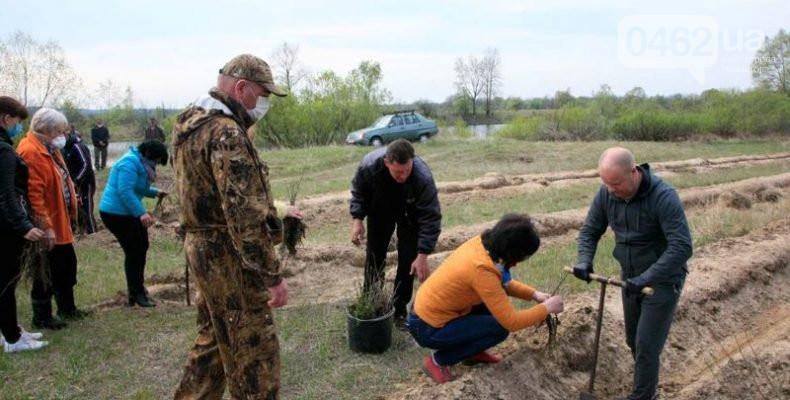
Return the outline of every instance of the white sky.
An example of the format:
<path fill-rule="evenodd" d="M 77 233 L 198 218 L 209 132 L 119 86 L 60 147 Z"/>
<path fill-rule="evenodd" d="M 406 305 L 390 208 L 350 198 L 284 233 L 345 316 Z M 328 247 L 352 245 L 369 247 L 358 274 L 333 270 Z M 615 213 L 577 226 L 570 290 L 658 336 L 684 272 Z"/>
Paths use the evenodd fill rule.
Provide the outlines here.
<path fill-rule="evenodd" d="M 312 72 L 330 69 L 343 75 L 364 60 L 379 61 L 383 67 L 384 83 L 397 101 L 412 101 L 420 98 L 441 101 L 454 92 L 454 59 L 471 54 L 481 55 L 487 47 L 498 48 L 502 59 L 502 96 L 540 97 L 568 87 L 574 95 L 589 95 L 606 82 L 618 95 L 638 85 L 649 94 L 697 93 L 709 88 L 748 88 L 752 85 L 749 65 L 765 35 L 774 36 L 780 28 L 790 29 L 790 4 L 786 1 L 687 1 L 637 2 L 615 1 L 440 1 L 260 1 L 48 1 L 29 2 L 0 0 L 0 38 L 22 29 L 40 41 L 54 39 L 65 49 L 68 60 L 91 91 L 108 78 L 121 86 L 131 85 L 139 105 L 182 107 L 213 85 L 218 69 L 233 56 L 247 51 L 267 59 L 275 47 L 285 42 L 299 46 L 302 63 Z"/>

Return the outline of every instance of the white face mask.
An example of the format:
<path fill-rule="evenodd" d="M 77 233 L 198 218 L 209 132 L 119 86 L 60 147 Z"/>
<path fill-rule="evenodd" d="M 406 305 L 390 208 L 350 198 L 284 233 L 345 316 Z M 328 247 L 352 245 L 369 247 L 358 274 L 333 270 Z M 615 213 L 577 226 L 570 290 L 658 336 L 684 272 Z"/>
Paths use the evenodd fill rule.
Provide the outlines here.
<path fill-rule="evenodd" d="M 253 120 L 257 121 L 264 117 L 268 110 L 270 105 L 267 97 L 261 97 L 258 97 L 255 108 L 247 110 L 248 114 Z"/>
<path fill-rule="evenodd" d="M 51 141 L 51 145 L 56 148 L 58 149 L 62 149 L 64 148 L 66 144 L 66 140 L 65 136 L 61 135 Z"/>

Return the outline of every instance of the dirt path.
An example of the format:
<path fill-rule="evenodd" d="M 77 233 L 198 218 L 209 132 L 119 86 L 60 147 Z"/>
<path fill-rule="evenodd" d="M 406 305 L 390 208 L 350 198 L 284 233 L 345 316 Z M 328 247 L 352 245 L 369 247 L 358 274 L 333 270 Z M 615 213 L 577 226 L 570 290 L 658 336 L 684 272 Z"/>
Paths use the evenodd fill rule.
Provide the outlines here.
<path fill-rule="evenodd" d="M 790 218 L 785 218 L 744 237 L 724 240 L 701 250 L 690 264 L 690 272 L 669 341 L 662 358 L 662 390 L 666 399 L 765 399 L 786 398 L 790 393 L 790 340 L 790 316 L 787 266 L 790 261 Z M 596 293 L 587 293 L 569 297 L 566 302 L 567 310 L 562 316 L 557 345 L 551 349 L 544 348 L 545 332 L 528 329 L 514 335 L 496 350 L 507 356 L 500 366 L 455 367 L 459 379 L 437 387 L 415 368 L 415 377 L 411 386 L 392 395 L 392 399 L 572 399 L 586 386 L 591 359 L 588 349 L 593 341 Z M 614 290 L 607 297 L 596 388 L 601 399 L 625 395 L 629 388 L 632 365 L 630 353 L 623 340 L 621 301 Z"/>
<path fill-rule="evenodd" d="M 508 176 L 494 173 L 472 180 L 437 183 L 442 204 L 447 205 L 457 201 L 467 201 L 479 197 L 493 197 L 542 189 L 558 184 L 564 185 L 580 183 L 586 181 L 595 182 L 598 175 L 596 169 L 586 171 L 570 171 L 541 174 L 532 174 Z M 790 153 L 777 153 L 766 155 L 729 157 L 713 159 L 694 159 L 678 161 L 661 162 L 650 165 L 655 171 L 662 175 L 681 172 L 708 172 L 712 170 L 739 167 L 790 160 Z M 345 191 L 304 198 L 297 205 L 305 212 L 307 225 L 313 227 L 324 224 L 347 223 L 349 192 Z"/>

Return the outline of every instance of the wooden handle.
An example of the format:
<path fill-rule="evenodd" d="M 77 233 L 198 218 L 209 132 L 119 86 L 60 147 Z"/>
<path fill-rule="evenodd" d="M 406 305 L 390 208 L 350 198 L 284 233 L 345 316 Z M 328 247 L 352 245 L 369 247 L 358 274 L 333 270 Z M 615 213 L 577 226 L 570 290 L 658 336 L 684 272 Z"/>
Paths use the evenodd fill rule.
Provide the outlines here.
<path fill-rule="evenodd" d="M 625 283 L 615 278 L 606 277 L 602 275 L 600 275 L 593 273 L 589 273 L 589 279 L 599 282 L 607 284 L 611 284 L 622 288 L 626 287 Z M 646 286 L 641 289 L 641 293 L 647 296 L 652 296 L 654 293 L 654 289 Z M 573 273 L 573 267 L 564 267 L 563 270 L 568 273 Z"/>

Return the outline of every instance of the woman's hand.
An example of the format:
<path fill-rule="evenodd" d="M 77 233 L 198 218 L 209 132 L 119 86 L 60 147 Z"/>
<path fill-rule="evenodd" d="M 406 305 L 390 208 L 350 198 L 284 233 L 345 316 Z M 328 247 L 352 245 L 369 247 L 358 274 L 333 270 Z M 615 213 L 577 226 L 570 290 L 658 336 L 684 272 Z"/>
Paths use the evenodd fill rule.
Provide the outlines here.
<path fill-rule="evenodd" d="M 155 217 L 149 213 L 146 213 L 139 217 L 142 224 L 145 228 L 147 228 L 154 224 L 155 220 Z"/>
<path fill-rule="evenodd" d="M 558 296 L 553 296 L 548 299 L 541 304 L 545 305 L 550 315 L 551 314 L 556 314 L 561 313 L 564 309 L 564 304 L 563 300 L 561 296 L 557 295 Z"/>
<path fill-rule="evenodd" d="M 46 233 L 42 230 L 38 228 L 34 227 L 29 230 L 24 236 L 25 239 L 29 241 L 36 241 L 40 240 L 46 236 Z"/>
<path fill-rule="evenodd" d="M 542 303 L 549 299 L 552 295 L 543 292 L 535 291 L 532 297 L 533 300 L 539 303 Z"/>
<path fill-rule="evenodd" d="M 47 250 L 51 251 L 54 247 L 55 245 L 56 237 L 55 233 L 53 229 L 49 228 L 50 229 L 47 229 L 44 237 L 47 246 Z"/>

